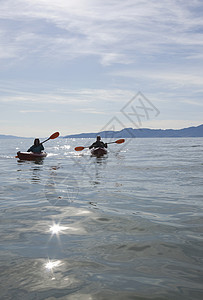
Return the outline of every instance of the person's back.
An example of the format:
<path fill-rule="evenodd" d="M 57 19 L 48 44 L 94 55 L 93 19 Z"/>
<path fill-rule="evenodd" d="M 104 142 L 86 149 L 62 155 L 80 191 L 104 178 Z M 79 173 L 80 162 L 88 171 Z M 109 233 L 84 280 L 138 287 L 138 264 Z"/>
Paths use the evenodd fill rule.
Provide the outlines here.
<path fill-rule="evenodd" d="M 39 139 L 35 139 L 34 142 L 34 143 L 27 151 L 27 152 L 40 153 L 44 150 L 44 148 L 42 144 L 40 143 Z"/>
<path fill-rule="evenodd" d="M 102 142 L 101 139 L 100 135 L 99 137 L 98 135 L 97 138 L 96 142 L 93 143 L 89 148 L 89 149 L 94 148 L 107 148 L 107 144 Z"/>

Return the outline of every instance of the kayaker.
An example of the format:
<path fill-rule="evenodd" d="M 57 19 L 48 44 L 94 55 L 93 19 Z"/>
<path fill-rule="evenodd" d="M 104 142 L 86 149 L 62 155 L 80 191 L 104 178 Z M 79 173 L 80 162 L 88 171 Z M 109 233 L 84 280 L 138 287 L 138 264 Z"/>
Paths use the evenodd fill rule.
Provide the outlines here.
<path fill-rule="evenodd" d="M 102 137 L 98 136 L 97 135 L 96 142 L 93 143 L 89 148 L 89 149 L 96 148 L 107 148 L 107 143 L 103 143 L 101 140 L 101 138 Z"/>
<path fill-rule="evenodd" d="M 44 148 L 42 144 L 41 144 L 39 139 L 37 137 L 34 141 L 34 143 L 27 151 L 27 152 L 40 153 L 44 150 Z"/>

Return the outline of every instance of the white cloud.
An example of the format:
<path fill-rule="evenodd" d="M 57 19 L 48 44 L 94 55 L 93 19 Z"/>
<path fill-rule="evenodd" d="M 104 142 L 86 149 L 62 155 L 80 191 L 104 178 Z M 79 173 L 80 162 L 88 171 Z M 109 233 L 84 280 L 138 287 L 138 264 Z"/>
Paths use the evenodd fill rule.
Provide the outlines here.
<path fill-rule="evenodd" d="M 70 104 L 71 107 L 84 105 L 84 106 L 99 102 L 102 103 L 108 102 L 115 103 L 121 103 L 128 100 L 133 96 L 133 92 L 128 90 L 111 89 L 80 89 L 76 90 L 70 89 L 60 89 L 52 90 L 48 92 L 39 92 L 33 93 L 17 89 L 7 88 L 0 88 L 0 92 L 3 92 L 3 95 L 0 94 L 0 103 L 24 103 L 57 104 Z M 87 110 L 86 111 L 90 109 L 88 107 Z"/>
<path fill-rule="evenodd" d="M 84 108 L 76 109 L 75 111 L 77 112 L 90 114 L 94 114 L 98 115 L 105 114 L 106 116 L 106 112 L 103 112 L 90 107 L 88 108 Z"/>
<path fill-rule="evenodd" d="M 178 45 L 184 49 L 194 48 L 197 57 L 201 52 L 201 48 L 203 43 L 202 34 L 198 32 L 198 28 L 203 25 L 203 21 L 196 10 L 191 10 L 189 5 L 184 1 L 156 1 L 150 2 L 146 0 L 108 1 L 93 1 L 87 0 L 79 1 L 60 1 L 36 0 L 32 2 L 22 1 L 7 0 L 3 2 L 1 9 L 1 16 L 4 21 L 4 28 L 5 32 L 3 42 L 7 46 L 8 52 L 11 51 L 10 56 L 14 57 L 17 55 L 22 57 L 32 55 L 39 55 L 42 57 L 53 56 L 65 60 L 84 55 L 94 55 L 99 56 L 102 64 L 107 65 L 115 63 L 128 63 L 148 53 L 154 54 L 169 51 L 176 52 L 176 46 Z M 192 5 L 198 7 L 202 2 L 195 1 Z"/>
<path fill-rule="evenodd" d="M 182 103 L 188 104 L 193 106 L 194 104 L 196 106 L 203 107 L 203 105 L 202 98 L 199 102 L 194 100 L 189 99 L 185 99 L 181 101 L 184 102 Z"/>
<path fill-rule="evenodd" d="M 194 126 L 198 126 L 202 124 L 202 120 L 192 120 L 188 119 L 184 120 L 180 119 L 166 119 L 162 120 L 158 119 L 160 120 L 151 120 L 144 122 L 143 121 L 142 128 L 161 129 L 180 129 Z"/>
<path fill-rule="evenodd" d="M 171 83 L 176 86 L 184 85 L 195 86 L 202 86 L 203 84 L 203 75 L 201 74 L 192 74 L 192 72 L 187 74 L 183 71 L 184 72 L 177 72 L 175 69 L 174 71 L 168 70 L 164 72 L 163 70 L 158 69 L 156 70 L 135 70 L 137 71 L 131 70 L 126 70 L 114 72 L 110 73 L 114 76 L 119 76 L 127 78 L 133 78 L 135 79 L 140 78 L 147 79 L 153 81 L 157 81 L 161 82 L 165 81 L 166 82 Z"/>
<path fill-rule="evenodd" d="M 40 110 L 20 110 L 19 112 L 24 114 L 29 113 L 29 114 L 32 113 L 42 113 L 46 111 Z"/>
<path fill-rule="evenodd" d="M 67 120 L 65 115 L 66 111 L 72 121 L 80 119 L 80 128 L 85 131 L 83 117 L 87 119 L 91 117 L 96 120 L 94 126 L 98 126 L 98 119 L 104 118 L 104 112 L 115 114 L 119 113 L 124 104 L 140 91 L 156 105 L 160 104 L 160 110 L 166 112 L 164 116 L 169 120 L 168 114 L 173 113 L 175 102 L 176 106 L 176 118 L 191 120 L 191 116 L 200 115 L 201 99 L 203 80 L 202 48 L 203 44 L 202 31 L 203 20 L 201 15 L 203 7 L 202 0 L 192 0 L 188 2 L 184 0 L 159 0 L 155 1 L 143 0 L 62 0 L 58 1 L 52 0 L 2 0 L 0 14 L 0 41 L 0 60 L 1 66 L 0 97 L 1 111 L 3 118 L 8 119 L 12 116 L 9 111 L 13 111 L 12 120 L 18 122 L 16 115 L 20 111 L 22 129 L 29 116 L 40 111 L 44 113 L 41 117 L 46 117 L 47 126 L 51 126 L 50 113 L 45 116 L 46 106 L 49 113 L 55 111 L 57 116 L 56 122 L 61 122 L 61 126 L 65 126 Z M 191 108 L 191 114 L 184 107 Z M 29 122 L 36 123 L 34 119 Z"/>

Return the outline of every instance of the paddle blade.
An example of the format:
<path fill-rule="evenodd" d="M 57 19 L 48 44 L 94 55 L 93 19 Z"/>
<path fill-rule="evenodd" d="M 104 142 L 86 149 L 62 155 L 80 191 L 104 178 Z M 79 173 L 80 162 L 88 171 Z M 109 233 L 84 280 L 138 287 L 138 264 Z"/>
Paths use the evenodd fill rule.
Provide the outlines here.
<path fill-rule="evenodd" d="M 120 144 L 125 142 L 125 139 L 120 139 L 116 141 L 115 142 L 115 143 Z"/>
<path fill-rule="evenodd" d="M 52 134 L 49 138 L 50 139 L 54 139 L 58 137 L 59 136 L 59 132 L 56 132 Z"/>
<path fill-rule="evenodd" d="M 78 146 L 80 147 L 75 147 L 75 151 L 81 151 L 86 147 Z"/>

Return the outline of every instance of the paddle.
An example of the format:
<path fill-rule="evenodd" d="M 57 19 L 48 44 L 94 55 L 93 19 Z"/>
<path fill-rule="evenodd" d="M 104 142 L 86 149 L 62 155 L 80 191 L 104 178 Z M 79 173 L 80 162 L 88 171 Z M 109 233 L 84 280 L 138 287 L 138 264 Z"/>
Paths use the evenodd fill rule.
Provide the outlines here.
<path fill-rule="evenodd" d="M 112 142 L 107 143 L 105 144 L 110 144 L 115 143 L 120 144 L 125 142 L 125 139 L 119 139 L 119 140 Z M 85 147 L 79 146 L 80 147 L 75 147 L 75 151 L 81 151 L 86 148 L 90 148 L 89 147 Z"/>
<path fill-rule="evenodd" d="M 59 136 L 59 132 L 56 132 L 54 133 L 47 139 L 40 144 L 42 144 L 51 139 L 54 139 L 58 137 Z M 18 158 L 18 156 L 14 156 L 17 158 Z"/>
<path fill-rule="evenodd" d="M 42 142 L 40 143 L 42 144 L 51 139 L 54 139 L 58 137 L 59 136 L 59 132 L 56 132 L 52 134 L 49 138 Z"/>
<path fill-rule="evenodd" d="M 125 142 L 125 139 L 119 139 L 119 140 L 112 142 L 106 143 L 109 144 L 115 143 L 120 144 Z"/>
<path fill-rule="evenodd" d="M 56 139 L 59 135 L 59 132 L 56 132 L 54 133 L 47 139 L 41 143 L 39 144 L 42 144 L 48 141 L 48 140 L 52 140 Z M 15 157 L 18 158 L 18 156 Z"/>

